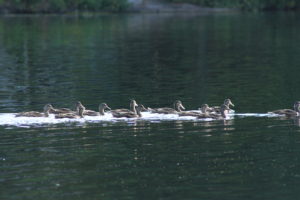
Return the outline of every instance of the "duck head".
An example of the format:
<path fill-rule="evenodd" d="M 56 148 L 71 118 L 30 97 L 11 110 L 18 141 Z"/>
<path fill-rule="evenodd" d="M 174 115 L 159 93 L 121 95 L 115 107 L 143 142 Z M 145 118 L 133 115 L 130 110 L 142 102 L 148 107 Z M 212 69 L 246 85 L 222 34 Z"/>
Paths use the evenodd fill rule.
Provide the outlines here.
<path fill-rule="evenodd" d="M 228 105 L 224 104 L 222 104 L 220 108 L 220 111 L 223 118 L 226 118 L 230 109 Z"/>
<path fill-rule="evenodd" d="M 101 103 L 99 106 L 99 111 L 100 115 L 104 115 L 105 109 L 111 110 L 110 106 L 109 108 L 108 105 L 105 103 Z"/>
<path fill-rule="evenodd" d="M 54 109 L 52 105 L 50 104 L 46 104 L 43 108 L 44 113 L 47 118 L 49 115 L 50 110 Z"/>
<path fill-rule="evenodd" d="M 141 104 L 138 104 L 136 107 L 136 111 L 138 116 L 141 117 L 142 117 L 141 112 L 142 111 L 147 109 Z"/>
<path fill-rule="evenodd" d="M 201 107 L 201 109 L 200 109 L 202 113 L 207 113 L 207 112 L 209 108 L 208 104 L 202 104 Z"/>
<path fill-rule="evenodd" d="M 229 108 L 229 106 L 233 106 L 234 108 L 234 105 L 230 99 L 225 99 L 224 102 L 224 104 L 228 106 Z"/>
<path fill-rule="evenodd" d="M 296 101 L 294 104 L 294 110 L 299 113 L 300 113 L 300 101 Z"/>
<path fill-rule="evenodd" d="M 130 102 L 130 110 L 134 112 L 135 112 L 135 109 L 138 105 L 134 99 L 131 99 Z"/>
<path fill-rule="evenodd" d="M 185 107 L 183 106 L 181 101 L 180 100 L 176 100 L 174 103 L 174 107 L 176 111 L 181 112 L 183 110 L 185 110 Z"/>
<path fill-rule="evenodd" d="M 85 110 L 85 108 L 79 100 L 77 103 L 76 101 L 76 110 L 78 115 L 82 118 L 83 118 L 83 114 Z"/>

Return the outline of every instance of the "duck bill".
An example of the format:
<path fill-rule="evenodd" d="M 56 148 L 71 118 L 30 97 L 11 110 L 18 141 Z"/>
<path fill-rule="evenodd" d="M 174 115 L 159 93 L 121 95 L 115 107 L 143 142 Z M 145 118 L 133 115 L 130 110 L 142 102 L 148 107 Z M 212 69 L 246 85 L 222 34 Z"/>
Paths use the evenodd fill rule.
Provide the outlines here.
<path fill-rule="evenodd" d="M 179 106 L 180 109 L 185 110 L 185 108 L 181 103 Z"/>
<path fill-rule="evenodd" d="M 111 110 L 111 108 L 107 106 L 105 108 L 109 110 Z"/>
<path fill-rule="evenodd" d="M 230 105 L 234 107 L 234 105 L 230 100 L 229 105 Z"/>

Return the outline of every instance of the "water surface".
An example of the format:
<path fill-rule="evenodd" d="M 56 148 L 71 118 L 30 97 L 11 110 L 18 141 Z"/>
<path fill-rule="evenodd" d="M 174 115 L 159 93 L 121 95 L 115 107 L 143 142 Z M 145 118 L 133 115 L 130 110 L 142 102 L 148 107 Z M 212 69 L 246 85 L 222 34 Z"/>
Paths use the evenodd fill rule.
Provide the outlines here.
<path fill-rule="evenodd" d="M 75 101 L 80 100 L 87 108 L 96 110 L 100 102 L 105 102 L 112 108 L 128 107 L 131 97 L 148 107 L 171 106 L 174 100 L 180 99 L 187 109 L 197 109 L 201 104 L 220 105 L 225 98 L 232 98 L 236 113 L 249 115 L 236 115 L 230 120 L 205 121 L 185 120 L 130 120 L 71 123 L 48 123 L 16 126 L 0 125 L 0 195 L 1 199 L 173 199 L 297 199 L 300 195 L 297 186 L 300 182 L 299 120 L 253 114 L 281 108 L 291 108 L 295 100 L 299 100 L 300 85 L 299 72 L 300 36 L 299 13 L 236 14 L 225 14 L 213 15 L 105 15 L 96 17 L 42 16 L 21 17 L 11 16 L 0 17 L 0 113 L 12 113 L 30 110 L 41 110 L 47 102 L 57 107 L 73 107 Z"/>

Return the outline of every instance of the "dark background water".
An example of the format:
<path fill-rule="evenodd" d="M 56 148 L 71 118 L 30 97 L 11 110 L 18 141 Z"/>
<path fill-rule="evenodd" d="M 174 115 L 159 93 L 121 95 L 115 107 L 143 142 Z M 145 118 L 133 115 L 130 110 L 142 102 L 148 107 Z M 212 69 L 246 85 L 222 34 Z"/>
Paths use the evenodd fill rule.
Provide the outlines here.
<path fill-rule="evenodd" d="M 300 30 L 299 21 L 300 15 L 296 13 L 236 14 L 209 15 L 106 15 L 95 17 L 45 16 L 20 17 L 10 16 L 0 18 L 0 113 L 8 113 L 29 110 L 41 110 L 44 104 L 51 103 L 57 107 L 72 107 L 75 101 L 80 100 L 87 108 L 96 109 L 99 103 L 106 102 L 111 108 L 128 107 L 129 99 L 134 98 L 148 107 L 170 106 L 175 99 L 181 99 L 187 109 L 196 109 L 203 103 L 218 105 L 226 98 L 232 98 L 237 113 L 261 113 L 280 108 L 290 108 L 295 100 L 299 100 L 300 84 L 299 76 Z M 172 121 L 157 123 L 138 121 L 129 124 L 125 122 L 76 125 L 69 124 L 26 128 L 0 126 L 0 199 L 231 199 L 298 199 L 300 194 L 297 186 L 300 182 L 299 120 L 275 118 L 236 117 L 231 121 L 195 122 Z"/>

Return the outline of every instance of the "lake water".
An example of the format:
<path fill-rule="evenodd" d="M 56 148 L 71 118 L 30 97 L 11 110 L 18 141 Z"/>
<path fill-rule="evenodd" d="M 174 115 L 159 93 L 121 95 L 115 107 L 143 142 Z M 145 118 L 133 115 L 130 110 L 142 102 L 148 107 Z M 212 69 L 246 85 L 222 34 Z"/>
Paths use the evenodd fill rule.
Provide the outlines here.
<path fill-rule="evenodd" d="M 267 200 L 298 199 L 300 195 L 298 187 L 300 183 L 300 120 L 267 115 L 267 111 L 282 108 L 292 108 L 294 101 L 300 100 L 300 38 L 299 13 L 257 13 L 253 14 L 223 13 L 222 14 L 184 15 L 159 14 L 155 15 L 104 15 L 95 17 L 47 16 L 7 16 L 0 19 L 0 199 L 50 199 L 90 199 L 194 199 L 219 200 L 262 199 Z M 79 100 L 89 109 L 96 110 L 100 102 L 105 102 L 112 108 L 128 107 L 132 98 L 148 107 L 172 106 L 173 100 L 180 99 L 188 110 L 200 108 L 200 104 L 219 105 L 227 98 L 231 98 L 234 104 L 235 114 L 229 120 L 215 120 L 207 121 L 172 117 L 163 119 L 101 120 L 99 116 L 95 121 L 86 119 L 56 123 L 50 120 L 33 123 L 15 120 L 12 113 L 31 110 L 41 110 L 47 102 L 56 107 L 73 107 L 75 102 Z"/>

